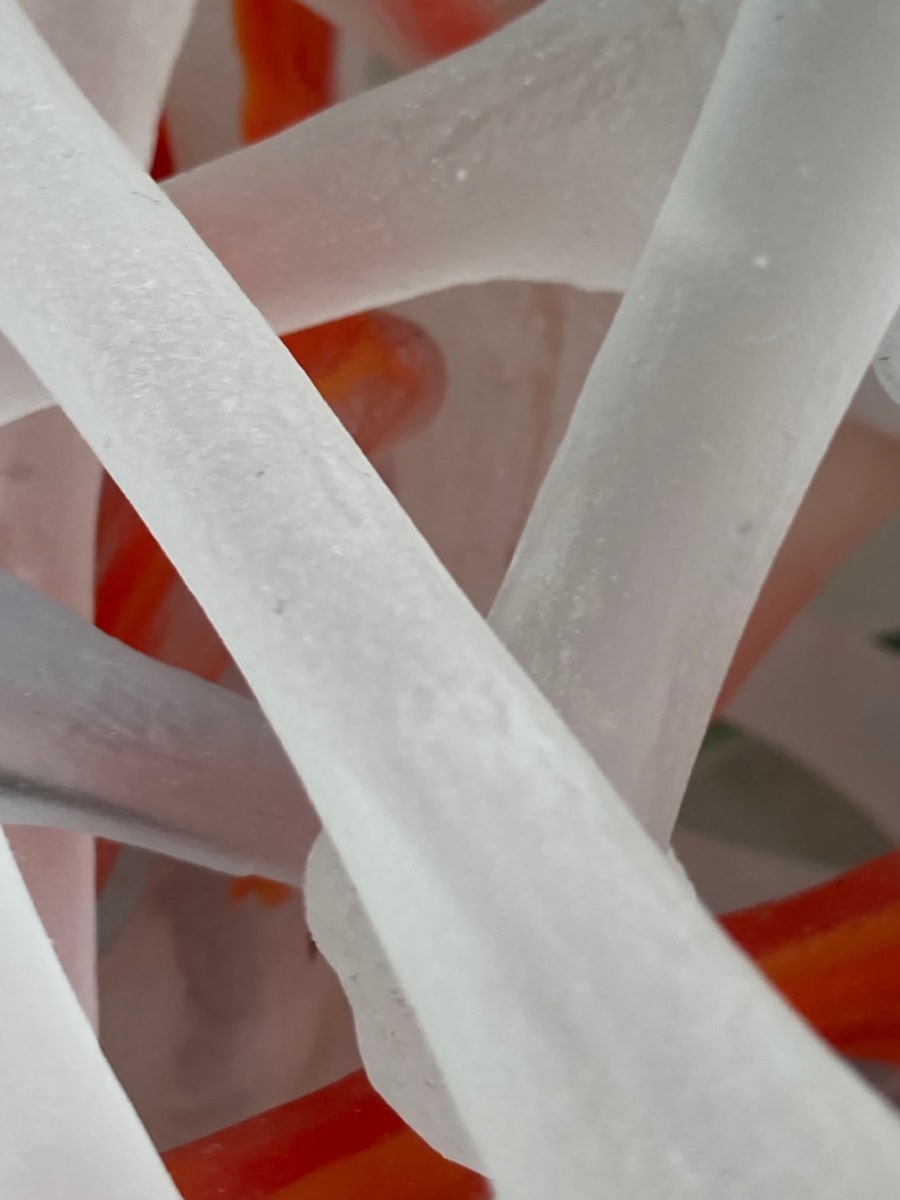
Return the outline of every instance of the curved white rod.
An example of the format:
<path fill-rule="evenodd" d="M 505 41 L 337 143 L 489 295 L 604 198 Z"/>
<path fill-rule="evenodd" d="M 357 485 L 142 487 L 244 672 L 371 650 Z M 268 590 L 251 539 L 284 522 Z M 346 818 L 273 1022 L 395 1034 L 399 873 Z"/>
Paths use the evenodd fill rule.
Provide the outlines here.
<path fill-rule="evenodd" d="M 235 874 L 260 874 L 295 885 L 301 884 L 303 863 L 320 824 L 292 767 L 256 704 L 136 653 L 4 573 L 0 574 L 0 822 L 65 828 L 97 834 Z"/>

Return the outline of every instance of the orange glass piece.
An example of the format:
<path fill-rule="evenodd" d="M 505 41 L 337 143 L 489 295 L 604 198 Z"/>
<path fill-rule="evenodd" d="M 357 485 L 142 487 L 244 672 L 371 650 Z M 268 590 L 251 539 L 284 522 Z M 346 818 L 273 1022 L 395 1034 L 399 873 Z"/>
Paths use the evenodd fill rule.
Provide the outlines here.
<path fill-rule="evenodd" d="M 121 849 L 119 843 L 98 836 L 95 840 L 95 884 L 97 895 L 101 893 L 113 871 Z"/>
<path fill-rule="evenodd" d="M 163 1155 L 167 1166 L 185 1200 L 487 1200 L 491 1192 L 485 1179 L 442 1157 L 411 1131 L 375 1092 L 361 1071 L 319 1091 Z"/>
<path fill-rule="evenodd" d="M 166 1163 L 185 1200 L 485 1200 L 491 1194 L 486 1180 L 434 1153 L 375 1093 L 361 1071 L 329 1087 L 164 1155 Z M 900 850 L 797 895 L 725 916 L 720 923 L 798 1010 L 843 1054 L 900 1064 Z"/>
<path fill-rule="evenodd" d="M 808 891 L 726 916 L 722 920 L 723 927 L 756 962 L 789 1003 L 842 1054 L 900 1065 L 900 852 L 893 852 Z"/>
<path fill-rule="evenodd" d="M 383 312 L 371 312 L 287 335 L 281 339 L 310 377 L 362 450 L 369 455 L 382 454 L 429 422 L 440 404 L 444 389 L 443 357 L 434 342 L 413 323 Z"/>
<path fill-rule="evenodd" d="M 229 898 L 235 903 L 240 903 L 246 900 L 255 899 L 265 907 L 270 908 L 279 907 L 290 899 L 292 890 L 289 886 L 260 876 L 252 875 L 234 879 L 229 891 Z"/>
<path fill-rule="evenodd" d="M 146 526 L 112 480 L 104 478 L 99 509 L 95 621 L 99 628 L 140 652 L 210 680 L 217 680 L 231 659 L 207 618 Z"/>
<path fill-rule="evenodd" d="M 329 23 L 294 0 L 232 0 L 236 36 L 245 71 L 245 87 L 242 121 L 244 138 L 250 142 L 268 136 L 311 115 L 331 102 L 336 42 L 335 31 Z"/>
<path fill-rule="evenodd" d="M 432 341 L 412 323 L 381 313 L 366 313 L 287 335 L 282 340 L 366 454 L 383 453 L 433 417 L 445 389 L 441 354 Z M 242 119 L 244 134 L 248 142 L 277 132 L 285 126 L 307 118 L 330 102 L 336 41 L 332 26 L 293 0 L 234 0 L 235 25 L 246 77 Z"/>
<path fill-rule="evenodd" d="M 158 182 L 170 177 L 175 172 L 166 122 L 164 116 L 159 123 L 157 142 L 150 172 L 151 177 Z"/>

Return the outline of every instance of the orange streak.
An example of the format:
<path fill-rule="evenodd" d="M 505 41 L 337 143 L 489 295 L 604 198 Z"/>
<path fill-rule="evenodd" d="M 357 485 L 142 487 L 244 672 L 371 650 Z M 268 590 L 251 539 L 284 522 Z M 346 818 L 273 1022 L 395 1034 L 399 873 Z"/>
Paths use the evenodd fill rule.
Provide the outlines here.
<path fill-rule="evenodd" d="M 280 907 L 291 898 L 292 890 L 289 886 L 258 876 L 252 875 L 235 879 L 229 890 L 229 899 L 236 904 L 251 898 L 256 900 L 265 907 L 270 908 Z"/>
<path fill-rule="evenodd" d="M 335 31 L 329 23 L 294 0 L 233 0 L 233 12 L 237 40 L 245 70 L 245 93 L 242 114 L 243 134 L 248 143 L 268 136 L 326 107 L 332 100 L 332 74 L 336 42 Z"/>
<path fill-rule="evenodd" d="M 159 181 L 166 179 L 174 173 L 174 167 L 165 116 L 159 123 L 157 142 L 153 161 L 150 171 L 150 175 L 154 180 Z"/>
<path fill-rule="evenodd" d="M 427 422 L 434 414 L 444 390 L 443 364 L 439 350 L 415 325 L 386 314 L 366 313 L 286 335 L 282 340 L 366 454 L 382 454 Z M 336 42 L 332 26 L 293 0 L 234 0 L 235 24 L 246 77 L 242 119 L 245 137 L 250 141 L 270 135 L 317 112 L 331 101 L 331 75 Z"/>
<path fill-rule="evenodd" d="M 442 395 L 444 382 L 440 352 L 416 326 L 385 314 L 367 313 L 290 334 L 282 339 L 366 454 L 383 453 L 430 419 Z M 306 119 L 331 101 L 331 73 L 336 43 L 332 27 L 293 0 L 233 0 L 236 28 L 246 76 L 242 124 L 248 141 L 273 134 L 288 125 Z"/>
<path fill-rule="evenodd" d="M 440 404 L 445 384 L 443 359 L 436 345 L 414 324 L 386 313 L 371 312 L 287 335 L 281 340 L 311 377 L 322 395 L 364 452 L 369 455 L 384 453 L 429 422 Z"/>
<path fill-rule="evenodd" d="M 812 889 L 787 898 L 726 916 L 722 921 L 723 928 L 750 954 L 786 1000 L 841 1053 L 900 1064 L 900 852 L 894 852 Z"/>
<path fill-rule="evenodd" d="M 166 555 L 115 483 L 107 476 L 102 486 L 98 522 L 98 560 L 95 609 L 96 626 L 140 652 L 214 681 L 230 661 L 226 649 Z"/>
<path fill-rule="evenodd" d="M 115 866 L 122 847 L 116 842 L 98 836 L 95 840 L 95 888 L 98 895 L 102 892 Z"/>
<path fill-rule="evenodd" d="M 374 1091 L 361 1071 L 327 1088 L 164 1155 L 164 1160 L 185 1200 L 362 1200 L 488 1200 L 489 1186 L 481 1177 L 443 1158 L 416 1136 Z"/>
<path fill-rule="evenodd" d="M 400 1200 L 488 1200 L 486 1180 L 442 1158 L 406 1127 L 398 1116 L 376 1095 L 361 1072 L 323 1090 L 167 1154 L 164 1159 L 186 1200 Z M 726 916 L 721 925 L 757 962 L 788 1001 L 843 1053 L 900 1064 L 900 850 L 803 893 Z"/>

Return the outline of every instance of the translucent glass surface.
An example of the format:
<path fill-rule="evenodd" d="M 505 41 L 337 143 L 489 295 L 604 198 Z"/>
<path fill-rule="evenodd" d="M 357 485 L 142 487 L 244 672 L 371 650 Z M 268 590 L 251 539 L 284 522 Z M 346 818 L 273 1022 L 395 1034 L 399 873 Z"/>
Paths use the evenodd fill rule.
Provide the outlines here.
<path fill-rule="evenodd" d="M 1 0 L 0 87 L 11 120 L 0 126 L 0 255 L 0 323 L 129 493 L 217 625 L 303 777 L 443 1079 L 468 1141 L 504 1200 L 609 1194 L 643 1200 L 720 1197 L 724 1178 L 735 1200 L 774 1195 L 832 1200 L 893 1193 L 900 1163 L 894 1118 L 786 1009 L 716 927 L 548 702 L 476 615 L 252 305 L 56 68 L 10 0 Z M 763 528 L 771 533 L 788 515 L 900 297 L 888 214 L 897 212 L 898 14 L 893 4 L 873 3 L 865 27 L 837 0 L 785 13 L 763 0 L 745 9 L 702 124 L 638 280 L 607 341 L 579 419 L 586 452 L 600 426 L 617 433 L 618 391 L 592 422 L 598 380 L 636 346 L 643 392 L 628 395 L 635 439 L 617 443 L 633 468 L 634 538 L 660 498 L 639 449 L 653 449 L 651 466 L 697 472 L 697 448 L 708 431 L 734 479 L 741 457 L 718 423 L 726 374 L 754 491 L 760 481 L 752 436 L 771 415 L 745 393 L 749 367 L 738 351 L 751 344 L 757 371 L 784 407 L 779 439 L 764 444 L 787 479 Z M 795 411 L 791 353 L 767 354 L 785 317 L 788 256 L 796 274 L 827 297 L 832 272 L 851 282 L 860 302 L 833 337 L 815 396 Z M 696 203 L 711 218 L 740 151 L 749 174 L 736 222 L 705 255 L 692 220 Z M 802 216 L 784 194 L 776 134 L 807 153 L 828 186 Z M 682 599 L 671 558 L 679 544 L 686 561 L 709 528 L 699 521 L 695 535 L 675 513 L 665 554 L 651 541 L 677 612 Z M 818 348 L 820 309 L 798 315 L 794 349 Z M 711 487 L 703 501 L 733 534 L 734 505 Z M 814 102 L 802 79 L 824 56 L 831 70 Z M 668 399 L 661 453 L 645 417 Z M 758 295 L 755 255 L 771 254 L 772 282 Z M 539 583 L 555 570 L 577 590 L 572 562 L 547 559 Z M 571 462 L 572 495 L 583 496 L 580 453 Z M 702 405 L 693 400 L 701 365 L 710 374 Z M 834 243 L 813 272 L 809 244 Z M 551 488 L 538 512 L 559 519 Z M 745 220 L 772 240 L 746 242 Z M 738 632 L 727 611 L 720 648 Z M 680 652 L 701 654 L 688 628 Z M 703 708 L 703 674 L 688 716 Z M 677 306 L 663 327 L 665 295 Z M 761 572 L 764 542 L 750 558 Z M 692 725 L 677 747 L 688 755 Z M 656 572 L 644 588 L 661 592 Z"/>
<path fill-rule="evenodd" d="M 0 924 L 0 955 L 3 963 L 4 986 L 0 991 L 0 1066 L 5 1084 L 0 1091 L 0 1190 L 10 1200 L 28 1200 L 52 1196 L 64 1200 L 177 1200 L 177 1192 L 101 1052 L 92 1031 L 65 978 L 17 870 L 4 837 L 0 833 L 0 898 L 5 919 Z"/>
<path fill-rule="evenodd" d="M 234 873 L 259 874 L 297 884 L 318 823 L 296 775 L 254 703 L 131 651 L 0 572 L 0 618 L 7 633 L 0 645 L 0 816 L 7 823 L 75 828 L 171 854 Z"/>
<path fill-rule="evenodd" d="M 885 91 L 873 63 L 888 65 L 900 28 L 894 6 L 868 12 L 866 23 L 824 4 L 787 14 L 762 2 L 749 7 L 723 61 L 720 75 L 634 280 L 591 374 L 564 442 L 545 481 L 492 615 L 493 623 L 655 836 L 665 840 L 738 633 L 810 478 L 859 382 L 900 296 L 900 249 L 895 230 L 900 191 L 900 165 L 889 150 L 900 94 Z M 835 279 L 859 289 L 860 300 L 849 321 Z M 662 570 L 668 582 L 662 589 L 649 582 Z"/>

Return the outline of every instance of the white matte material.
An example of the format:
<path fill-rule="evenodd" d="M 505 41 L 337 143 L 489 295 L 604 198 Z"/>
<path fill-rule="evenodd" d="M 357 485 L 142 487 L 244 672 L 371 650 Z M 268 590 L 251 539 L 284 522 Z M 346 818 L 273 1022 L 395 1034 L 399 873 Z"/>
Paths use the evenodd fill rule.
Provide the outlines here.
<path fill-rule="evenodd" d="M 64 414 L 58 409 L 35 414 L 0 429 L 0 566 L 86 619 L 93 615 L 95 529 L 100 476 L 100 464 Z M 86 833 L 57 829 L 29 830 L 9 829 L 8 840 L 59 958 L 87 1014 L 97 1020 L 95 871 L 93 838 Z M 0 657 L 14 657 L 25 649 L 14 627 L 2 625 Z M 9 579 L 17 593 L 35 596 L 38 605 L 51 602 Z M 18 738 L 13 738 L 17 754 L 25 748 Z M 19 695 L 19 702 L 27 704 L 29 697 Z"/>
<path fill-rule="evenodd" d="M 406 23 L 401 19 L 405 11 L 416 13 L 416 3 L 410 4 L 408 0 L 369 0 L 313 0 L 305 6 L 317 12 L 360 43 L 381 56 L 389 63 L 402 70 L 422 65 L 429 57 L 416 39 L 409 36 L 409 24 L 415 30 L 415 22 L 409 17 Z M 540 0 L 480 0 L 476 3 L 468 0 L 469 8 L 462 10 L 470 17 L 476 10 L 483 18 L 486 26 L 499 26 L 536 5 Z"/>
<path fill-rule="evenodd" d="M 299 886 L 306 856 L 320 824 L 294 771 L 255 703 L 140 655 L 0 572 L 0 791 L 0 819 L 9 824 L 55 826 L 108 837 L 235 874 L 259 874 Z"/>
<path fill-rule="evenodd" d="M 727 665 L 768 569 L 815 470 L 900 299 L 900 162 L 895 133 L 900 116 L 900 75 L 890 66 L 900 52 L 900 9 L 890 0 L 866 5 L 865 19 L 842 3 L 802 4 L 788 11 L 767 0 L 752 0 L 723 60 L 723 67 L 638 271 L 591 373 L 564 441 L 545 480 L 491 616 L 495 627 L 654 836 L 665 844 Z"/>
<path fill-rule="evenodd" d="M 876 42 L 885 74 L 900 42 L 898 10 L 886 4 L 860 23 L 850 9 L 802 8 L 788 17 L 776 6 L 756 5 L 756 30 L 743 50 L 731 50 L 731 98 L 721 82 L 658 223 L 646 256 L 594 368 L 492 614 L 492 623 L 657 838 L 666 843 L 721 680 L 753 601 L 821 455 L 846 408 L 900 293 L 900 244 L 894 233 L 900 204 L 900 158 L 893 152 L 900 88 L 887 93 L 872 70 Z M 391 1041 L 415 1046 L 418 1036 L 403 1021 L 392 1027 L 390 989 L 386 989 L 381 1018 L 392 1038 L 365 1041 L 370 1069 L 376 1076 L 401 1075 Z M 430 1065 L 423 1061 L 421 1110 L 402 1110 L 450 1154 L 460 1139 L 453 1128 L 432 1126 L 427 1089 Z M 359 952 L 329 941 L 329 952 L 346 979 L 359 959 Z M 832 273 L 868 301 L 848 310 L 841 290 L 828 281 Z M 329 873 L 332 905 L 349 906 L 337 872 Z M 411 1089 L 388 1092 L 401 1105 Z"/>
<path fill-rule="evenodd" d="M 0 831 L 0 961 L 4 975 L 0 999 L 0 1192 L 5 1200 L 176 1200 L 179 1195 L 106 1061 L 52 951 L 5 840 Z"/>
<path fill-rule="evenodd" d="M 140 0 L 24 0 L 23 8 L 77 85 L 142 163 L 148 162 L 155 144 L 157 126 L 173 63 L 188 25 L 194 0 L 154 0 L 150 5 Z M 54 397 L 40 382 L 0 334 L 0 425 L 54 405 Z"/>
<path fill-rule="evenodd" d="M 475 46 L 335 107 L 278 135 L 171 180 L 165 189 L 280 333 L 463 283 L 502 279 L 555 281 L 597 290 L 624 290 L 699 113 L 736 7 L 735 0 L 607 0 L 551 0 Z"/>
<path fill-rule="evenodd" d="M 500 282 L 446 291 L 402 306 L 400 313 L 427 331 L 439 346 L 447 368 L 447 396 L 437 416 L 422 433 L 398 447 L 391 457 L 391 488 L 439 558 L 479 611 L 486 614 L 499 588 L 540 483 L 562 437 L 586 375 L 615 312 L 617 297 L 586 293 L 558 285 Z"/>
<path fill-rule="evenodd" d="M 894 401 L 900 403 L 900 310 L 886 333 L 874 359 L 873 367 L 880 382 Z"/>
<path fill-rule="evenodd" d="M 900 1172 L 900 1139 L 892 1117 L 793 1017 L 714 926 L 552 710 L 455 589 L 351 441 L 237 288 L 60 74 L 10 0 L 0 2 L 0 98 L 9 117 L 0 127 L 0 256 L 0 322 L 100 452 L 222 632 L 305 779 L 417 1015 L 470 1137 L 502 1200 L 593 1196 L 599 1187 L 630 1200 L 719 1198 L 724 1177 L 734 1200 L 771 1196 L 824 1200 L 891 1193 Z"/>
<path fill-rule="evenodd" d="M 0 452 L 9 479 L 3 514 L 9 544 L 0 558 L 0 563 L 83 615 L 92 615 L 95 513 L 101 468 L 60 413 L 47 412 L 0 431 L 4 447 Z M 27 0 L 26 9 L 47 43 L 88 98 L 141 162 L 151 154 L 160 110 L 172 63 L 187 24 L 193 0 L 160 0 L 148 6 L 141 0 Z M 87 1011 L 96 1017 L 94 852 L 91 838 L 62 831 L 13 830 L 9 836 L 45 924 Z M 0 333 L 0 425 L 49 407 L 54 400 Z"/>
<path fill-rule="evenodd" d="M 185 170 L 235 150 L 241 143 L 241 111 L 244 87 L 243 67 L 236 41 L 233 6 L 228 0 L 194 0 L 194 14 L 173 69 L 170 86 L 166 98 L 166 122 L 171 152 L 176 170 Z"/>

